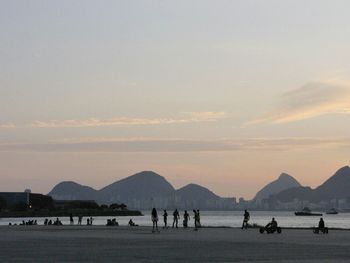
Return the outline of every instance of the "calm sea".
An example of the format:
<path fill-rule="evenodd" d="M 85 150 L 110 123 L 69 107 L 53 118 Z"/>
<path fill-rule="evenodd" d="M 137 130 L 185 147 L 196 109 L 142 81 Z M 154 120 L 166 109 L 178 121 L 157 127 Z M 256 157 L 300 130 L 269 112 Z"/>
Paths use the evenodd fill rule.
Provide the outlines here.
<path fill-rule="evenodd" d="M 270 221 L 272 217 L 275 217 L 281 227 L 312 227 L 318 224 L 319 217 L 305 217 L 295 216 L 294 212 L 276 211 L 250 211 L 251 218 L 250 223 L 255 223 L 261 225 L 265 225 Z M 243 212 L 235 211 L 201 211 L 201 224 L 204 226 L 217 226 L 240 227 L 242 223 L 243 216 Z M 337 215 L 328 215 L 324 214 L 323 217 L 328 227 L 346 228 L 350 228 L 350 213 L 340 213 Z M 137 224 L 144 226 L 151 226 L 152 223 L 149 211 L 143 211 L 144 216 L 126 217 L 116 217 L 120 225 L 127 225 L 130 218 Z M 23 220 L 36 219 L 40 225 L 44 223 L 44 218 L 0 218 L 0 225 L 7 225 L 11 222 L 12 224 L 16 223 L 18 224 Z M 105 225 L 108 218 L 112 217 L 94 217 L 93 225 Z M 162 211 L 158 211 L 160 220 L 158 225 L 163 226 Z M 59 219 L 65 224 L 69 224 L 69 217 L 63 217 Z M 191 227 L 193 224 L 192 213 L 190 213 L 191 217 L 189 224 Z M 172 216 L 168 216 L 168 224 L 172 222 Z M 180 211 L 181 218 L 180 221 L 182 225 L 182 218 L 183 212 Z M 86 224 L 86 218 L 84 218 L 82 223 Z M 168 215 L 172 215 L 172 211 L 168 211 Z M 77 218 L 75 218 L 75 223 L 77 222 Z"/>

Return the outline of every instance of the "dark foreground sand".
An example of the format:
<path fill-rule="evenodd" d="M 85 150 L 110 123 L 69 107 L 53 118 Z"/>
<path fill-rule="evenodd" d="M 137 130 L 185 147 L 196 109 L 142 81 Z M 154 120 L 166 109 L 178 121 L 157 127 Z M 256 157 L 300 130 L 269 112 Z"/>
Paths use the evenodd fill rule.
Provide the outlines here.
<path fill-rule="evenodd" d="M 90 227 L 84 226 L 80 227 L 74 226 L 53 227 L 35 226 L 14 226 L 10 227 L 0 227 L 0 262 L 236 262 L 240 261 L 279 262 L 350 262 L 350 231 L 332 231 L 327 235 L 314 235 L 311 230 L 283 230 L 282 234 L 263 235 L 259 234 L 257 229 L 251 229 L 244 231 L 239 229 L 221 228 L 208 228 L 197 231 L 190 229 L 171 229 L 163 230 L 158 234 L 152 234 L 150 227 L 138 227 L 134 228 L 124 227 L 100 227 L 96 226 Z"/>

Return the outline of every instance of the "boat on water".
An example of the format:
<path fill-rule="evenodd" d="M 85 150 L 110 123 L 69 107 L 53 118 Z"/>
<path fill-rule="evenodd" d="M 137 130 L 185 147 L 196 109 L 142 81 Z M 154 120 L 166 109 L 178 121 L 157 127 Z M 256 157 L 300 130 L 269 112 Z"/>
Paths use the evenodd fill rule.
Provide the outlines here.
<path fill-rule="evenodd" d="M 338 211 L 335 209 L 333 208 L 331 209 L 325 212 L 327 213 L 325 214 L 334 215 L 338 214 Z"/>
<path fill-rule="evenodd" d="M 302 211 L 299 211 L 295 212 L 295 215 L 298 216 L 321 216 L 324 214 L 320 213 L 313 213 L 308 207 L 304 207 Z"/>

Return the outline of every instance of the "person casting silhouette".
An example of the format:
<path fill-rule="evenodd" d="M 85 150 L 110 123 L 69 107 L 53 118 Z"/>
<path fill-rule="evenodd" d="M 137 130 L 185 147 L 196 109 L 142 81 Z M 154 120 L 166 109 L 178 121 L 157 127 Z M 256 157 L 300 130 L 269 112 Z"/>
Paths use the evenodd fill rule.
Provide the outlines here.
<path fill-rule="evenodd" d="M 175 209 L 175 211 L 173 213 L 173 223 L 172 225 L 173 229 L 175 224 L 176 228 L 178 228 L 178 221 L 180 218 L 180 217 L 179 213 L 177 209 Z"/>
<path fill-rule="evenodd" d="M 248 222 L 250 219 L 250 215 L 248 211 L 246 210 L 245 209 L 244 216 L 244 217 L 242 225 L 242 229 L 247 229 L 248 227 Z"/>
<path fill-rule="evenodd" d="M 325 223 L 323 219 L 324 218 L 320 218 L 320 220 L 318 224 L 318 226 L 319 230 L 323 230 L 325 227 Z"/>
<path fill-rule="evenodd" d="M 164 210 L 163 217 L 164 224 L 164 228 L 165 228 L 169 227 L 167 225 L 167 220 L 168 214 L 166 210 Z"/>
<path fill-rule="evenodd" d="M 183 223 L 183 227 L 186 228 L 188 227 L 188 221 L 190 220 L 190 216 L 187 211 L 188 210 L 185 210 L 184 214 L 183 218 L 184 216 Z"/>
<path fill-rule="evenodd" d="M 153 208 L 152 211 L 151 219 L 153 224 L 152 232 L 154 233 L 156 229 L 157 233 L 158 231 L 158 227 L 157 223 L 158 221 L 158 217 L 157 212 L 155 208 Z"/>

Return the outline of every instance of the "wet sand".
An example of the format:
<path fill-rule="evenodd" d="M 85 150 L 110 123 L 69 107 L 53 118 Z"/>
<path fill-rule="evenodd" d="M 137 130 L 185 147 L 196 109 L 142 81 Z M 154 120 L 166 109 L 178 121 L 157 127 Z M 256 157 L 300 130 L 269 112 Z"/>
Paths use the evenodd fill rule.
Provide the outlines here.
<path fill-rule="evenodd" d="M 206 228 L 195 231 L 191 229 L 160 229 L 160 233 L 153 234 L 150 227 L 139 227 L 131 228 L 127 227 L 75 226 L 48 227 L 40 226 L 2 226 L 0 230 L 0 262 L 237 262 L 241 261 L 258 262 L 350 262 L 350 231 L 335 230 L 326 235 L 314 235 L 311 230 L 285 229 L 282 234 L 260 234 L 257 229 L 244 230 L 228 228 Z"/>

